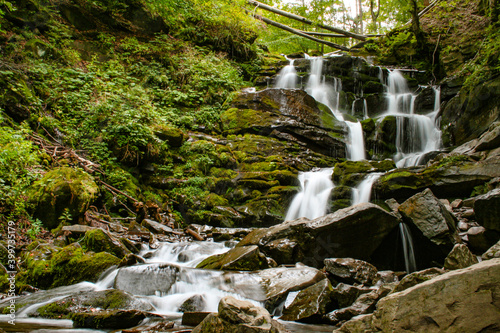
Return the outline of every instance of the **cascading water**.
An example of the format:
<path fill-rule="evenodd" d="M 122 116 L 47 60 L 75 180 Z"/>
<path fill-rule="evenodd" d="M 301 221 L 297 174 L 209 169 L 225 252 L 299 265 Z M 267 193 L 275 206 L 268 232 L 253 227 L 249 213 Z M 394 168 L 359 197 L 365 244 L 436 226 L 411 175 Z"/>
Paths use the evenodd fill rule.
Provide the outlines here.
<path fill-rule="evenodd" d="M 427 153 L 438 150 L 441 144 L 441 132 L 439 129 L 436 118 L 439 110 L 439 89 L 435 89 L 435 104 L 434 111 L 426 115 L 415 114 L 415 100 L 416 96 L 409 90 L 406 80 L 399 70 L 394 70 L 389 73 L 387 89 L 388 109 L 386 114 L 396 116 L 397 120 L 396 146 L 397 152 L 394 157 L 397 167 L 407 167 L 419 165 L 422 159 Z"/>
<path fill-rule="evenodd" d="M 298 86 L 298 81 L 299 77 L 298 77 L 294 64 L 294 59 L 289 59 L 289 64 L 282 69 L 279 73 L 275 84 L 275 88 L 292 89 L 297 88 Z"/>
<path fill-rule="evenodd" d="M 362 127 L 360 122 L 353 122 L 344 120 L 344 116 L 339 109 L 339 99 L 342 86 L 340 79 L 336 78 L 333 87 L 325 81 L 323 73 L 323 63 L 324 59 L 321 57 L 310 58 L 311 66 L 310 73 L 306 88 L 306 92 L 315 98 L 319 102 L 327 106 L 338 121 L 344 121 L 348 128 L 348 132 L 347 154 L 349 159 L 355 161 L 365 159 L 365 151 Z"/>
<path fill-rule="evenodd" d="M 382 173 L 369 173 L 366 177 L 356 188 L 353 188 L 353 205 L 361 203 L 370 202 L 371 198 L 371 194 L 373 183 L 381 177 Z"/>
<path fill-rule="evenodd" d="M 407 225 L 403 223 L 399 223 L 399 227 L 403 251 L 406 272 L 409 273 L 415 272 L 417 270 L 415 256 L 413 246 L 413 242 L 410 231 Z"/>
<path fill-rule="evenodd" d="M 298 177 L 301 187 L 300 191 L 293 200 L 288 210 L 285 221 L 292 220 L 302 217 L 313 219 L 325 215 L 327 210 L 327 205 L 331 191 L 334 187 L 331 177 L 333 170 L 332 168 L 328 168 L 315 171 L 300 173 Z"/>

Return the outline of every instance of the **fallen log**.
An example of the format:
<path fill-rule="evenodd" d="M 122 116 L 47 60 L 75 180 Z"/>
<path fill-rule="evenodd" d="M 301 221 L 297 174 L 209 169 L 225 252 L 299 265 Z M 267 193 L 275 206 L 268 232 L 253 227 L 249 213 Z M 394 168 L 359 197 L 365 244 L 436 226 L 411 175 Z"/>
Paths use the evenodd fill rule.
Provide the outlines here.
<path fill-rule="evenodd" d="M 275 8 L 254 0 L 247 0 L 248 3 L 257 7 L 274 13 L 280 15 L 299 21 L 306 24 L 311 25 L 337 33 L 363 41 L 368 37 L 354 33 L 320 23 L 314 22 L 306 18 Z"/>
<path fill-rule="evenodd" d="M 274 21 L 266 18 L 257 14 L 251 14 L 257 19 L 261 20 L 267 24 L 272 25 L 281 29 L 292 33 L 300 36 L 314 41 L 334 48 L 346 51 L 350 51 L 350 49 L 344 46 L 334 43 L 317 38 L 314 37 L 295 29 L 283 24 Z"/>

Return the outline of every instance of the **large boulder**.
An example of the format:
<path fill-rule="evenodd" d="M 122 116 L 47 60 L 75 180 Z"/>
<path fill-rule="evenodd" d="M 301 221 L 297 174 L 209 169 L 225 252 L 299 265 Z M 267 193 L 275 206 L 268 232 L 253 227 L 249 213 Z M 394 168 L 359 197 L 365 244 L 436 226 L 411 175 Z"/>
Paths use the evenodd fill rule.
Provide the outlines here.
<path fill-rule="evenodd" d="M 453 247 L 455 243 L 460 242 L 455 226 L 456 222 L 455 218 L 446 208 L 439 199 L 435 197 L 430 189 L 427 189 L 413 196 L 400 205 L 398 209 L 404 219 L 411 223 L 419 229 L 426 238 L 430 239 L 433 243 L 446 249 L 446 254 Z"/>
<path fill-rule="evenodd" d="M 454 270 L 402 291 L 389 295 L 378 302 L 376 311 L 371 315 L 360 318 L 355 318 L 356 323 L 347 323 L 335 332 L 357 332 L 358 327 L 363 327 L 366 332 L 401 332 L 405 331 L 420 332 L 493 332 L 500 330 L 500 302 L 498 296 L 500 288 L 500 259 L 490 259 L 464 269 Z"/>
<path fill-rule="evenodd" d="M 192 333 L 222 333 L 226 332 L 239 333 L 260 333 L 271 332 L 275 333 L 286 332 L 283 326 L 278 322 L 272 318 L 268 311 L 247 301 L 238 300 L 231 296 L 227 296 L 221 299 L 218 308 L 218 314 L 213 313 L 208 315 L 200 324 L 193 329 Z"/>
<path fill-rule="evenodd" d="M 496 244 L 491 247 L 482 255 L 482 259 L 485 260 L 487 260 L 495 258 L 500 258 L 500 242 L 499 240 Z"/>
<path fill-rule="evenodd" d="M 334 213 L 323 216 L 313 220 L 302 218 L 292 221 L 288 221 L 266 229 L 256 229 L 246 236 L 237 246 L 258 245 L 262 252 L 271 257 L 279 264 L 291 264 L 300 261 L 307 265 L 319 268 L 323 267 L 323 260 L 327 258 L 336 258 L 349 257 L 364 260 L 368 260 L 384 239 L 399 223 L 396 217 L 382 209 L 378 206 L 370 203 L 365 203 L 339 210 Z M 290 242 L 292 248 L 288 247 L 277 248 L 275 244 L 278 239 L 282 243 Z M 283 256 L 281 256 L 280 248 L 284 249 Z"/>
<path fill-rule="evenodd" d="M 78 219 L 89 207 L 97 197 L 99 189 L 92 176 L 81 170 L 68 167 L 60 167 L 52 170 L 45 174 L 43 178 L 32 185 L 29 195 L 30 201 L 35 204 L 34 216 L 40 219 L 46 228 L 51 229 L 56 228 L 60 222 L 59 218 L 64 214 L 67 218 L 71 217 L 72 221 L 78 221 Z"/>
<path fill-rule="evenodd" d="M 344 126 L 336 120 L 330 111 L 324 108 L 320 109 L 317 102 L 303 90 L 277 89 L 267 89 L 257 92 L 242 92 L 233 102 L 232 107 L 221 115 L 221 119 L 226 132 L 235 134 L 254 133 L 278 138 L 284 140 L 293 142 L 328 156 L 345 157 L 345 143 L 337 137 L 343 137 L 346 133 Z"/>

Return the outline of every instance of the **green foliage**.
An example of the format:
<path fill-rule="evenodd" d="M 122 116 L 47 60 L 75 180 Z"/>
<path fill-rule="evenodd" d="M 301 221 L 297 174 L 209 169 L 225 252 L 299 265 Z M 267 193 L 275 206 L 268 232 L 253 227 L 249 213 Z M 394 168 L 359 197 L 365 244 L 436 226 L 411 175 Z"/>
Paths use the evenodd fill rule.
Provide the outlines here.
<path fill-rule="evenodd" d="M 9 219 L 19 216 L 27 217 L 27 212 L 28 204 L 26 201 L 26 189 L 36 180 L 40 178 L 41 172 L 39 164 L 41 160 L 41 154 L 26 137 L 30 131 L 24 124 L 18 130 L 5 126 L 0 126 L 0 206 L 6 207 L 7 211 L 0 211 L 0 214 L 5 215 Z M 0 113 L 0 123 L 3 119 L 3 113 Z"/>
<path fill-rule="evenodd" d="M 5 0 L 0 0 L 0 20 L 2 19 L 5 14 L 6 11 L 13 11 L 16 9 L 13 4 L 9 1 Z M 3 32 L 1 25 L 0 26 L 0 33 Z"/>

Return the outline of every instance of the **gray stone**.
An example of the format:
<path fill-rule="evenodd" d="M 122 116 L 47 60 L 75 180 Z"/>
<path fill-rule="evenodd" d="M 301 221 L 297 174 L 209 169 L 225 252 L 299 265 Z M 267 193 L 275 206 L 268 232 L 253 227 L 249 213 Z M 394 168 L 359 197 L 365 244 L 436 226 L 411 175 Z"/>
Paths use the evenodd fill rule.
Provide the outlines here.
<path fill-rule="evenodd" d="M 448 270 L 452 270 L 464 268 L 468 267 L 474 264 L 478 263 L 477 256 L 473 255 L 467 246 L 463 244 L 456 244 L 452 250 L 446 258 L 444 264 L 444 268 Z"/>
<path fill-rule="evenodd" d="M 333 290 L 333 297 L 336 301 L 339 307 L 340 308 L 344 308 L 349 306 L 353 304 L 356 299 L 362 294 L 370 292 L 371 290 L 370 288 L 361 286 L 354 286 L 342 283 L 339 283 Z"/>
<path fill-rule="evenodd" d="M 211 313 L 197 326 L 193 329 L 192 333 L 218 333 L 222 332 L 243 333 L 260 333 L 271 332 L 275 333 L 286 332 L 282 324 L 273 319 L 267 310 L 256 306 L 250 302 L 238 300 L 231 296 L 227 296 L 221 299 L 218 309 L 218 314 Z"/>
<path fill-rule="evenodd" d="M 142 226 L 149 230 L 150 232 L 158 234 L 163 234 L 167 235 L 172 233 L 173 229 L 167 226 L 155 221 L 149 219 L 145 219 L 141 222 Z"/>
<path fill-rule="evenodd" d="M 416 272 L 407 275 L 395 286 L 394 292 L 402 291 L 429 280 L 446 272 L 442 269 L 438 268 L 429 268 L 424 270 Z"/>
<path fill-rule="evenodd" d="M 413 196 L 400 205 L 399 212 L 403 215 L 404 219 L 415 225 L 422 233 L 426 237 L 436 244 L 443 247 L 449 251 L 456 242 L 460 242 L 455 226 L 456 222 L 454 217 L 439 200 L 435 197 L 430 189 L 427 189 Z"/>

